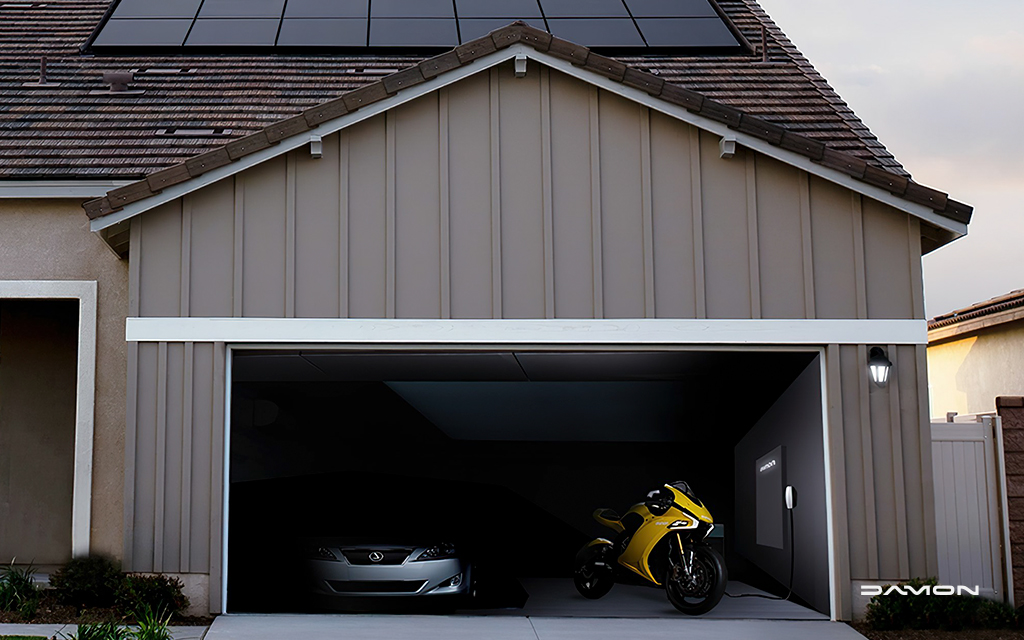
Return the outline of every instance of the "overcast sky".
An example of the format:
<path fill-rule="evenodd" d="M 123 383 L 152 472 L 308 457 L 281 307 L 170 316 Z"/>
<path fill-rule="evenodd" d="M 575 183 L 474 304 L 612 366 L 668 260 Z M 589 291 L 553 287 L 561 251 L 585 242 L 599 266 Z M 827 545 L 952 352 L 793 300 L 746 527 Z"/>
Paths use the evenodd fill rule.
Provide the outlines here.
<path fill-rule="evenodd" d="M 933 316 L 1024 287 L 1024 0 L 760 0 L 760 4 L 917 181 L 950 193 L 953 198 L 976 206 L 968 236 L 924 257 L 927 314 Z"/>

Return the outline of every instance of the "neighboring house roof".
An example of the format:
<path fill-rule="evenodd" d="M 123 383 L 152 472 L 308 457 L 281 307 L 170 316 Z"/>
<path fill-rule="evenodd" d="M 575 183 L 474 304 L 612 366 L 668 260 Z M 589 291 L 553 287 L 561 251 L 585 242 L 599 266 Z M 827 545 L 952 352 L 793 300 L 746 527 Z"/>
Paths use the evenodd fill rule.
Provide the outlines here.
<path fill-rule="evenodd" d="M 702 117 L 704 123 L 717 123 L 746 135 L 763 146 L 770 145 L 811 160 L 822 166 L 921 207 L 926 207 L 957 223 L 966 224 L 971 216 L 971 207 L 948 198 L 946 194 L 918 184 L 901 175 L 868 164 L 856 156 L 830 148 L 819 141 L 711 99 L 702 94 L 665 81 L 660 76 L 636 69 L 617 60 L 597 54 L 584 47 L 521 23 L 515 23 L 457 47 L 453 50 L 426 60 L 268 126 L 250 135 L 151 174 L 147 178 L 110 191 L 107 196 L 88 201 L 83 206 L 91 219 L 105 217 L 116 211 L 253 155 L 259 161 L 287 151 L 295 144 L 264 152 L 273 146 L 307 132 L 330 133 L 334 130 L 317 128 L 431 80 L 455 71 L 502 49 L 519 44 L 621 84 Z M 134 206 L 130 212 L 110 219 L 108 226 L 144 211 L 147 207 Z M 167 197 L 177 197 L 181 189 L 168 191 Z M 218 180 L 228 174 L 221 171 L 214 175 Z"/>
<path fill-rule="evenodd" d="M 136 179 L 259 130 L 267 125 L 419 62 L 422 56 L 338 55 L 331 54 L 283 55 L 248 53 L 241 55 L 84 55 L 78 50 L 99 23 L 111 0 L 48 0 L 44 2 L 9 2 L 0 7 L 0 180 L 93 178 Z M 753 0 L 719 0 L 723 10 L 749 41 L 759 46 L 763 27 L 768 35 L 768 63 L 760 55 L 619 57 L 621 62 L 793 131 L 902 177 L 908 174 Z M 186 69 L 182 74 L 137 73 L 131 87 L 145 91 L 140 95 L 103 95 L 102 72 L 154 68 Z M 225 130 L 218 136 L 158 135 L 159 129 L 212 128 Z M 57 86 L 24 86 L 37 80 L 40 56 L 48 56 L 48 79 Z"/>
<path fill-rule="evenodd" d="M 928 323 L 929 343 L 934 343 L 955 338 L 989 328 L 1024 319 L 1024 289 L 1020 289 L 931 319 Z"/>

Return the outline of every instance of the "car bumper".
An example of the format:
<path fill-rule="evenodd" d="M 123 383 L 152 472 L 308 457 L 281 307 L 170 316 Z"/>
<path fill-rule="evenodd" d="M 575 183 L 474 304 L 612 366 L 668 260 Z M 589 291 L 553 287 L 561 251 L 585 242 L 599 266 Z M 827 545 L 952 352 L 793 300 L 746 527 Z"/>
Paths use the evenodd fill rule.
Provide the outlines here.
<path fill-rule="evenodd" d="M 414 562 L 408 561 L 400 565 L 351 565 L 344 561 L 311 560 L 306 563 L 306 572 L 314 592 L 322 596 L 355 597 L 410 597 L 456 595 L 468 593 L 470 577 L 470 566 L 457 558 Z M 454 578 L 458 584 L 451 584 Z"/>

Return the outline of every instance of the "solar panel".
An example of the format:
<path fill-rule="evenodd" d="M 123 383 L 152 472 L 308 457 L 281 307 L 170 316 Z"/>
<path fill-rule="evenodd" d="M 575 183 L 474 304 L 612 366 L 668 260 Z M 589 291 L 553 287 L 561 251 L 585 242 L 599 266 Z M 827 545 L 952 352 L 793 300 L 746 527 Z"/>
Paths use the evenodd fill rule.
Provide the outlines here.
<path fill-rule="evenodd" d="M 286 18 L 282 22 L 277 41 L 278 46 L 321 47 L 353 47 L 364 46 L 367 38 L 367 20 L 363 18 Z"/>
<path fill-rule="evenodd" d="M 281 47 L 410 50 L 433 50 L 451 48 L 519 19 L 569 40 L 601 50 L 641 53 L 654 50 L 660 52 L 745 51 L 737 32 L 718 11 L 714 0 L 119 0 L 110 17 L 100 26 L 92 45 L 98 49 L 162 47 L 253 48 Z"/>

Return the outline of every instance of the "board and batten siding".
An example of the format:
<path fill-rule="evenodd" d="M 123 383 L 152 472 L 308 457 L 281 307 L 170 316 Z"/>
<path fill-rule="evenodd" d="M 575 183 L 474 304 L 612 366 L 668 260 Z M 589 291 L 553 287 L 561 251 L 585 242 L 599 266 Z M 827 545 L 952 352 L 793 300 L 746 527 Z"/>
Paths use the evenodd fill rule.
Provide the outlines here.
<path fill-rule="evenodd" d="M 510 63 L 472 76 L 324 138 L 321 159 L 301 147 L 132 219 L 131 314 L 146 317 L 453 318 L 923 318 L 920 231 L 916 218 L 742 147 L 731 160 L 720 158 L 718 137 L 568 76 L 533 65 L 525 78 L 516 78 Z M 225 345 L 148 343 L 130 347 L 126 567 L 138 571 L 211 572 L 217 600 Z M 848 509 L 849 565 L 842 580 L 924 576 L 934 574 L 931 491 L 920 479 L 930 478 L 923 346 L 888 347 L 897 378 L 885 389 L 867 387 L 865 346 L 828 348 L 834 447 L 846 460 L 832 480 Z"/>

